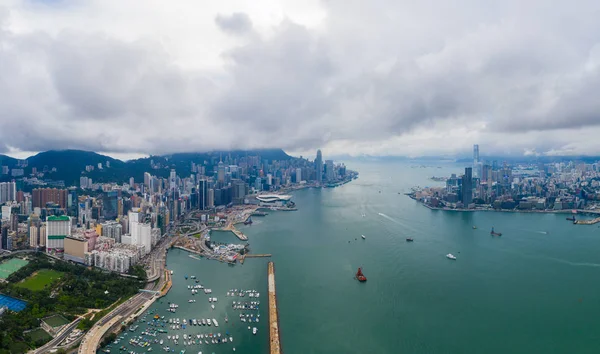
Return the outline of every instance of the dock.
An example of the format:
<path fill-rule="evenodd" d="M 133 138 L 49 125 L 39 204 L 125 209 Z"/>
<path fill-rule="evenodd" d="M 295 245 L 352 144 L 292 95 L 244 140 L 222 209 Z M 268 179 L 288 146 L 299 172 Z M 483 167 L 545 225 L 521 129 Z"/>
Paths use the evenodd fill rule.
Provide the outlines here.
<path fill-rule="evenodd" d="M 238 239 L 242 240 L 243 241 L 247 241 L 248 239 L 249 238 L 240 231 L 232 224 L 230 224 L 222 228 L 215 230 L 224 231 L 230 231 L 234 233 Z"/>
<path fill-rule="evenodd" d="M 280 342 L 280 333 L 278 323 L 278 315 L 276 294 L 275 285 L 275 271 L 273 262 L 268 262 L 268 289 L 269 311 L 269 320 L 270 342 L 270 354 L 278 354 L 282 353 Z"/>
<path fill-rule="evenodd" d="M 590 220 L 576 220 L 572 223 L 576 224 L 585 225 L 590 225 L 595 224 L 600 222 L 600 216 L 599 218 L 595 218 Z"/>
<path fill-rule="evenodd" d="M 241 256 L 237 259 L 239 260 L 241 264 L 243 264 L 246 258 L 257 258 L 270 257 L 273 255 L 269 254 L 246 254 Z"/>

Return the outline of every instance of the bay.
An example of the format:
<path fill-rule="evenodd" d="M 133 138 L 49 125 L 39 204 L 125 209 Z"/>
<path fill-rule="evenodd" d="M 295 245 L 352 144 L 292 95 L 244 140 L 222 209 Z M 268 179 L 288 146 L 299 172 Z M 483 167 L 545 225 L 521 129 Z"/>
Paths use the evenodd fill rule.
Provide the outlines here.
<path fill-rule="evenodd" d="M 271 253 L 275 265 L 282 345 L 286 353 L 593 353 L 599 352 L 600 286 L 596 280 L 600 274 L 600 229 L 596 226 L 573 225 L 560 214 L 532 214 L 485 212 L 449 212 L 429 210 L 403 194 L 415 185 L 442 185 L 427 178 L 461 172 L 464 166 L 446 164 L 424 167 L 407 163 L 353 163 L 348 166 L 361 172 L 359 179 L 338 188 L 326 189 L 308 189 L 294 192 L 295 212 L 272 212 L 264 218 L 255 217 L 253 225 L 239 227 L 248 236 L 253 253 Z M 232 323 L 231 300 L 223 295 L 231 288 L 255 288 L 261 292 L 261 319 L 258 336 L 254 336 L 237 321 L 223 330 L 232 331 L 237 353 L 264 353 L 268 351 L 266 259 L 248 259 L 245 264 L 232 267 L 213 261 L 192 259 L 185 251 L 169 251 L 168 268 L 175 271 L 173 290 L 155 308 L 171 300 L 181 305 L 176 317 L 211 317 L 228 315 Z M 204 301 L 187 306 L 188 293 L 183 274 L 196 274 L 219 298 L 217 310 L 210 310 L 205 294 L 197 295 Z M 229 353 L 233 347 L 228 343 L 202 352 Z M 369 280 L 359 284 L 353 277 L 360 266 Z M 503 233 L 502 237 L 490 237 L 491 226 Z M 458 257 L 455 262 L 444 257 L 449 252 Z M 413 243 L 405 242 L 407 237 L 415 238 Z"/>

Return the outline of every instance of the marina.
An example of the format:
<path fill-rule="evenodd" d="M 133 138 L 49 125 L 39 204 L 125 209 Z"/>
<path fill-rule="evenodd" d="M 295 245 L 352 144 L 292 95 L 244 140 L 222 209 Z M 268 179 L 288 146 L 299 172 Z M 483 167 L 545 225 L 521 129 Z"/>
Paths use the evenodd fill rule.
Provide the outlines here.
<path fill-rule="evenodd" d="M 246 277 L 245 269 L 257 274 L 258 268 L 265 267 L 266 262 L 255 262 L 244 269 L 231 267 L 203 258 L 190 258 L 190 252 L 175 248 L 168 252 L 169 268 L 175 270 L 172 279 L 172 287 L 168 294 L 157 301 L 134 322 L 127 325 L 127 330 L 119 334 L 117 340 L 99 351 L 109 350 L 113 352 L 140 353 L 147 351 L 177 353 L 184 351 L 191 353 L 205 352 L 210 353 L 236 352 L 249 353 L 260 353 L 267 347 L 266 322 L 259 321 L 261 316 L 267 313 L 259 305 L 267 289 L 266 276 L 256 277 Z M 241 309 L 234 309 L 232 305 L 239 299 Z M 237 294 L 232 294 L 237 288 Z M 248 330 L 247 324 L 252 325 Z"/>

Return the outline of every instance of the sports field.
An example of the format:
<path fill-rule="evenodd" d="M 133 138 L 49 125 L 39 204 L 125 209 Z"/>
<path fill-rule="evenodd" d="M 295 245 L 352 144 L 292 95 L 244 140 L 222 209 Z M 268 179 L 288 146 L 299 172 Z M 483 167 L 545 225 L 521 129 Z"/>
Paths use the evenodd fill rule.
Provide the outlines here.
<path fill-rule="evenodd" d="M 58 327 L 69 323 L 69 321 L 62 316 L 58 315 L 57 315 L 52 316 L 47 318 L 44 318 L 43 321 L 47 323 L 50 327 Z"/>
<path fill-rule="evenodd" d="M 51 284 L 53 281 L 62 277 L 63 273 L 61 272 L 49 269 L 41 269 L 30 276 L 18 284 L 18 286 L 34 291 L 40 290 L 44 289 L 47 285 Z"/>
<path fill-rule="evenodd" d="M 13 273 L 28 264 L 29 262 L 25 260 L 18 258 L 13 258 L 9 260 L 0 264 L 0 279 L 5 279 Z"/>
<path fill-rule="evenodd" d="M 37 328 L 27 333 L 32 339 L 34 342 L 40 340 L 45 339 L 43 340 L 48 340 L 52 338 L 48 333 L 41 328 Z"/>

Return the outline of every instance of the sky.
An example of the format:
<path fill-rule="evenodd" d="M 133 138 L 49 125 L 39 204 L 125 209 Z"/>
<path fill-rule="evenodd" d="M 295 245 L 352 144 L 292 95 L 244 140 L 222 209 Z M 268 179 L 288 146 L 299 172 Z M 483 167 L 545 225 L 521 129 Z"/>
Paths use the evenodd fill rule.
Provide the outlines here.
<path fill-rule="evenodd" d="M 454 156 L 470 154 L 473 144 L 479 144 L 482 155 L 600 155 L 600 2 L 583 0 L 577 2 L 530 0 L 479 1 L 329 0 L 177 1 L 139 0 L 0 0 L 0 153 L 21 157 L 39 151 L 70 148 L 97 151 L 121 158 L 178 152 L 264 148 L 282 148 L 290 154 L 312 156 L 319 147 L 325 156 L 347 155 Z"/>

